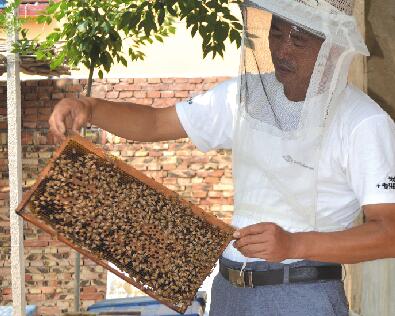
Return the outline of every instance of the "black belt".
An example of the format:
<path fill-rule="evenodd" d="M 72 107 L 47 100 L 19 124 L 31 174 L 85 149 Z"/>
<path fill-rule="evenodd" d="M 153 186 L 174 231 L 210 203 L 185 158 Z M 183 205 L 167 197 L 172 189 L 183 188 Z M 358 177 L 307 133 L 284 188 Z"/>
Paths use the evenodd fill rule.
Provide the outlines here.
<path fill-rule="evenodd" d="M 312 282 L 320 280 L 342 280 L 342 269 L 341 265 L 315 266 L 286 267 L 281 269 L 262 271 L 258 271 L 245 269 L 243 271 L 227 267 L 221 263 L 220 264 L 219 270 L 222 276 L 230 282 L 234 287 L 250 287 L 288 283 L 308 282 Z"/>

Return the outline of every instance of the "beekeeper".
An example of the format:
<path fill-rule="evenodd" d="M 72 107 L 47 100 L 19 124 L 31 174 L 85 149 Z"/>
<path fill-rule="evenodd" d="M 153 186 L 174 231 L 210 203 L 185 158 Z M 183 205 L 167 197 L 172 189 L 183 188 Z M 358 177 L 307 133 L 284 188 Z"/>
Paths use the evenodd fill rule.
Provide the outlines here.
<path fill-rule="evenodd" d="M 200 150 L 205 151 L 220 148 L 231 148 L 233 157 L 234 195 L 233 225 L 240 228 L 235 234 L 235 241 L 224 252 L 220 262 L 220 273 L 214 278 L 210 316 L 273 315 L 313 316 L 348 315 L 348 305 L 343 288 L 341 264 L 358 262 L 395 256 L 395 125 L 391 118 L 373 101 L 361 91 L 347 83 L 349 65 L 356 54 L 369 55 L 352 14 L 353 0 L 250 0 L 243 3 L 244 35 L 240 77 L 225 82 L 205 93 L 167 109 L 156 109 L 129 103 L 117 103 L 91 98 L 61 100 L 55 107 L 50 119 L 50 129 L 57 139 L 63 139 L 67 124 L 76 131 L 89 122 L 122 137 L 138 141 L 159 141 L 189 137 Z M 268 37 L 271 56 L 275 71 L 271 73 L 264 72 L 267 51 L 263 49 L 267 36 L 262 27 L 262 12 L 272 13 L 272 21 Z M 365 222 L 354 227 L 353 223 L 362 210 Z"/>

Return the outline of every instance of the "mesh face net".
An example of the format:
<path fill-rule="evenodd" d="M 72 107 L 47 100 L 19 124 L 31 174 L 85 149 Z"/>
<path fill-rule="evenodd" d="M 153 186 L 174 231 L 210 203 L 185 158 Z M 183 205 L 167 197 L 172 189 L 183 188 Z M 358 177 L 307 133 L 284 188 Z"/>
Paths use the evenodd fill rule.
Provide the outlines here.
<path fill-rule="evenodd" d="M 357 28 L 355 19 L 351 15 L 353 2 L 345 0 L 330 1 L 316 0 L 256 0 L 245 2 L 243 8 L 244 28 L 244 40 L 239 87 L 239 95 L 240 113 L 237 133 L 244 133 L 245 128 L 241 124 L 246 124 L 262 134 L 258 145 L 269 150 L 267 154 L 260 157 L 259 162 L 264 177 L 280 191 L 293 210 L 301 215 L 314 225 L 315 200 L 317 167 L 320 152 L 321 140 L 332 117 L 339 105 L 342 92 L 346 88 L 349 67 L 354 56 L 358 53 L 368 55 L 367 49 Z M 304 34 L 314 41 L 319 41 L 320 45 L 317 50 L 317 57 L 312 58 L 310 75 L 306 77 L 306 94 L 303 101 L 291 102 L 285 95 L 285 85 L 281 84 L 274 74 L 267 73 L 268 31 L 263 22 L 267 17 L 268 11 L 277 19 L 291 25 L 291 29 Z M 309 63 L 301 63 L 301 56 L 312 47 L 296 47 L 289 34 L 288 61 L 303 65 L 290 71 L 296 72 Z M 295 187 L 301 184 L 291 178 L 304 177 L 303 185 L 309 197 L 299 198 L 302 194 Z M 240 143 L 234 145 L 251 152 L 255 148 L 247 148 L 246 141 L 239 137 Z M 301 166 L 313 172 L 299 171 Z M 297 76 L 289 77 L 298 80 Z M 236 149 L 235 158 L 239 155 Z"/>
<path fill-rule="evenodd" d="M 292 130 L 305 131 L 310 129 L 323 127 L 331 109 L 336 107 L 335 101 L 346 85 L 349 67 L 353 57 L 356 53 L 369 54 L 358 31 L 354 18 L 341 12 L 349 12 L 348 8 L 352 8 L 352 1 L 331 1 L 337 7 L 333 7 L 328 2 L 323 9 L 317 9 L 305 4 L 302 0 L 294 0 L 264 1 L 257 0 L 255 1 L 247 1 L 243 11 L 245 29 L 244 46 L 241 70 L 241 83 L 240 100 L 250 117 L 275 127 L 270 131 L 275 134 L 288 133 Z M 300 116 L 298 123 L 282 124 L 280 117 L 286 117 L 281 111 L 281 105 L 287 106 L 287 104 L 276 104 L 279 100 L 279 94 L 278 87 L 274 87 L 271 78 L 264 75 L 268 69 L 267 56 L 262 53 L 268 51 L 268 30 L 263 27 L 265 15 L 267 11 L 295 26 L 306 31 L 316 38 L 322 38 L 322 44 L 317 57 L 303 104 L 295 104 L 296 107 L 301 107 L 299 114 L 293 114 Z"/>
<path fill-rule="evenodd" d="M 314 8 L 325 8 L 333 12 L 342 13 L 348 15 L 352 15 L 352 13 L 354 5 L 354 0 L 293 0 L 309 6 L 310 6 Z"/>

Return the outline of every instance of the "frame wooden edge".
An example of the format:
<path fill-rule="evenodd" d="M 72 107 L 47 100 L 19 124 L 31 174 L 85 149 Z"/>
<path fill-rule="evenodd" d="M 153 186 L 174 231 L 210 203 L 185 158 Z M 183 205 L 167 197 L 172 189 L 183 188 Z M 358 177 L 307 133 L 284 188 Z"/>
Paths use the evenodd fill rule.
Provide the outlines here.
<path fill-rule="evenodd" d="M 52 156 L 47 164 L 44 168 L 39 174 L 36 180 L 32 186 L 24 193 L 22 199 L 17 207 L 15 211 L 18 215 L 22 215 L 19 213 L 21 213 L 23 209 L 29 201 L 34 192 L 45 178 L 48 174 L 53 165 L 55 160 L 59 157 L 65 148 L 68 144 L 68 139 L 70 138 L 68 138 L 54 151 L 53 156 Z"/>
<path fill-rule="evenodd" d="M 53 236 L 58 240 L 64 243 L 71 248 L 75 250 L 96 263 L 97 264 L 103 267 L 119 277 L 125 281 L 131 284 L 137 288 L 168 307 L 182 314 L 187 310 L 188 305 L 184 310 L 166 301 L 161 299 L 149 289 L 146 289 L 131 278 L 127 276 L 121 272 L 113 268 L 106 262 L 96 257 L 88 251 L 76 245 L 70 240 L 62 235 L 58 233 L 46 223 L 27 213 L 23 213 L 21 216 L 27 221 L 40 228 L 46 232 Z"/>
<path fill-rule="evenodd" d="M 35 191 L 48 174 L 53 165 L 55 160 L 59 157 L 72 140 L 81 145 L 94 154 L 107 161 L 114 163 L 118 168 L 131 175 L 150 187 L 164 194 L 165 196 L 177 198 L 184 205 L 190 207 L 194 214 L 228 233 L 232 233 L 237 229 L 219 219 L 214 215 L 207 212 L 181 197 L 175 192 L 169 189 L 116 157 L 110 156 L 106 152 L 78 134 L 75 134 L 67 137 L 63 143 L 57 148 L 46 166 L 40 173 L 32 187 L 24 194 L 22 199 L 15 212 L 26 220 L 37 226 L 67 245 L 113 273 L 122 279 L 131 284 L 140 290 L 146 293 L 166 306 L 183 314 L 188 307 L 183 310 L 167 302 L 160 299 L 153 293 L 120 272 L 114 269 L 105 262 L 92 255 L 87 251 L 74 244 L 70 240 L 59 234 L 48 225 L 23 211 Z M 230 236 L 220 249 L 218 259 L 227 246 L 233 240 Z M 209 274 L 213 268 L 213 266 L 205 271 L 205 274 Z M 190 299 L 192 301 L 195 294 Z"/>

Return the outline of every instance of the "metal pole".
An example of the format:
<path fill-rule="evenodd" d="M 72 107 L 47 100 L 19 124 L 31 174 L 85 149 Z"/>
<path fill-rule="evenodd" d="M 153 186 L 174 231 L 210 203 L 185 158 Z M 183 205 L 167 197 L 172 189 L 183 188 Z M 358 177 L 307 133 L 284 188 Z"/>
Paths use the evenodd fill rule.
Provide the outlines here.
<path fill-rule="evenodd" d="M 74 283 L 74 311 L 79 313 L 80 309 L 80 253 L 76 252 L 75 253 L 75 263 L 74 270 L 75 274 Z M 84 138 L 86 135 L 86 129 L 82 127 L 80 135 L 81 134 Z"/>
<path fill-rule="evenodd" d="M 79 312 L 80 310 L 80 253 L 76 252 L 75 253 L 75 267 L 74 272 L 75 270 L 74 297 L 74 310 L 75 312 Z"/>
<path fill-rule="evenodd" d="M 11 52 L 13 43 L 18 40 L 18 30 L 13 23 L 9 23 L 7 30 L 7 107 L 8 129 L 8 149 L 10 198 L 10 217 L 11 239 L 11 269 L 12 293 L 14 316 L 25 316 L 26 301 L 25 294 L 25 269 L 23 245 L 23 220 L 14 212 L 21 199 L 22 195 L 22 191 L 21 128 L 21 98 L 19 70 L 19 55 Z M 8 22 L 14 21 L 17 14 L 16 9 L 15 12 L 8 15 L 7 18 Z M 14 0 L 8 0 L 8 6 L 14 6 Z"/>

